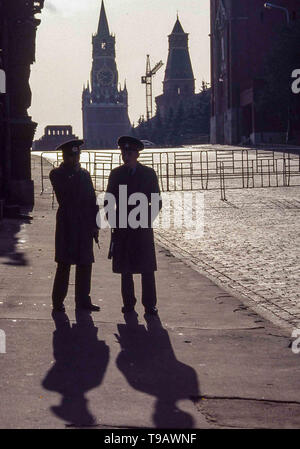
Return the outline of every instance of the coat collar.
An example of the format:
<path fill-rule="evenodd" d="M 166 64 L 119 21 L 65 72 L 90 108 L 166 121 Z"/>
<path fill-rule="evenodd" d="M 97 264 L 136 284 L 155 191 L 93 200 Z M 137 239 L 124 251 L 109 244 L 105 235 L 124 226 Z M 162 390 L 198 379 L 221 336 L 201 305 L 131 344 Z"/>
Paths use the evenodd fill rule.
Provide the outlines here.
<path fill-rule="evenodd" d="M 139 162 L 137 162 L 137 164 L 135 168 L 135 172 L 139 171 L 142 166 L 143 165 Z M 129 171 L 130 169 L 131 168 L 125 165 L 124 163 L 123 166 L 122 166 L 125 171 Z"/>
<path fill-rule="evenodd" d="M 75 173 L 73 174 L 80 172 L 81 170 L 81 166 L 79 163 L 79 169 L 77 172 L 73 167 L 67 166 L 63 161 L 60 165 L 60 168 L 68 173 Z"/>

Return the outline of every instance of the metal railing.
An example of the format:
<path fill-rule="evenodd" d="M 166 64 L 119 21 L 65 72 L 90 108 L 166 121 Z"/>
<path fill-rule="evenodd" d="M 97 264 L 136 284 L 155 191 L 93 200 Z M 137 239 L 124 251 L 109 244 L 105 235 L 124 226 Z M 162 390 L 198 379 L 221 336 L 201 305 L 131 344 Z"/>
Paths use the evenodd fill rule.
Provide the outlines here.
<path fill-rule="evenodd" d="M 94 183 L 95 191 L 104 191 L 106 187 L 106 182 L 113 167 L 113 158 L 114 154 L 106 152 L 100 152 L 94 154 L 93 167 L 93 173 L 90 169 L 90 172 Z"/>
<path fill-rule="evenodd" d="M 223 151 L 218 149 L 166 151 L 142 152 L 139 159 L 142 164 L 149 166 L 155 170 L 157 174 L 161 191 L 165 192 L 191 190 L 220 190 L 222 200 L 226 202 L 226 190 L 233 189 L 275 187 L 286 187 L 300 185 L 300 155 L 280 153 L 272 151 L 252 150 L 242 148 Z M 119 166 L 122 162 L 120 153 L 116 151 L 83 151 L 81 165 L 90 172 L 96 192 L 105 191 L 110 172 L 115 167 Z M 45 188 L 45 179 L 48 178 L 44 165 L 48 152 L 43 152 L 41 156 L 41 168 L 42 194 Z M 62 159 L 62 154 L 57 152 L 54 159 L 52 151 L 52 158 L 51 163 L 53 167 L 58 166 Z"/>

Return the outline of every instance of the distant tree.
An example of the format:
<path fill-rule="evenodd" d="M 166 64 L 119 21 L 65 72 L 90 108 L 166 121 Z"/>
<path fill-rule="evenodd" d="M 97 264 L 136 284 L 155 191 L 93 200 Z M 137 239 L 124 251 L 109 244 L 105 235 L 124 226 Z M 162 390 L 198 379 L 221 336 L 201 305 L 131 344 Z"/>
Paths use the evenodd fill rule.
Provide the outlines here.
<path fill-rule="evenodd" d="M 172 107 L 170 107 L 168 111 L 167 115 L 164 121 L 164 129 L 165 141 L 166 145 L 171 145 L 173 140 L 173 125 L 174 115 L 174 111 Z"/>
<path fill-rule="evenodd" d="M 149 140 L 149 134 L 148 125 L 143 116 L 141 116 L 138 121 L 139 126 L 138 124 L 137 130 L 138 138 L 144 140 Z"/>
<path fill-rule="evenodd" d="M 136 137 L 137 137 L 136 128 L 135 129 L 134 124 L 133 122 L 131 129 L 131 136 Z"/>
<path fill-rule="evenodd" d="M 203 89 L 200 94 L 196 106 L 196 112 L 195 114 L 197 122 L 195 128 L 195 132 L 198 132 L 198 134 L 204 134 L 208 135 L 210 132 L 210 127 L 211 105 L 211 89 Z"/>
<path fill-rule="evenodd" d="M 152 129 L 151 136 L 150 140 L 155 143 L 159 145 L 164 145 L 165 139 L 164 132 L 164 128 L 159 109 L 158 110 L 155 116 L 152 120 Z"/>
<path fill-rule="evenodd" d="M 183 124 L 184 124 L 185 112 L 184 107 L 182 102 L 180 102 L 174 114 L 171 126 L 170 144 L 176 146 L 178 146 L 182 144 L 184 139 L 183 138 L 184 129 Z"/>
<path fill-rule="evenodd" d="M 184 138 L 189 139 L 191 139 L 195 133 L 196 116 L 194 103 L 192 103 L 188 109 L 186 111 L 183 123 L 183 126 Z"/>
<path fill-rule="evenodd" d="M 206 82 L 203 80 L 200 93 L 195 96 L 192 101 L 189 99 L 181 101 L 175 109 L 171 106 L 163 120 L 158 108 L 156 114 L 151 120 L 145 121 L 143 117 L 139 118 L 138 125 L 134 130 L 136 136 L 141 139 L 146 139 L 156 143 L 157 145 L 166 146 L 176 146 L 184 144 L 191 141 L 197 142 L 198 137 L 204 135 L 209 135 L 210 131 L 210 118 L 211 96 L 211 90 Z"/>
<path fill-rule="evenodd" d="M 192 104 L 187 108 L 185 116 L 184 126 L 184 139 L 190 139 L 197 140 L 197 136 L 204 135 L 209 135 L 210 131 L 210 121 L 211 99 L 211 90 L 207 87 L 207 83 L 203 82 L 202 89 Z"/>

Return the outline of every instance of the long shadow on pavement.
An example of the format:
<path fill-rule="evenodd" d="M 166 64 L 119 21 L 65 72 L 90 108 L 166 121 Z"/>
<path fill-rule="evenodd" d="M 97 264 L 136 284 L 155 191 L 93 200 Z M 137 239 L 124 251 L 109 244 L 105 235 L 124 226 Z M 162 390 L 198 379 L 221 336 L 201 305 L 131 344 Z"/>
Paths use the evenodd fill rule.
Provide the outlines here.
<path fill-rule="evenodd" d="M 0 257 L 4 259 L 1 263 L 5 265 L 24 266 L 28 264 L 28 262 L 23 252 L 19 251 L 17 247 L 19 240 L 17 236 L 21 229 L 21 225 L 24 223 L 31 223 L 31 218 L 24 215 L 24 218 L 16 219 L 10 219 L 6 218 L 2 221 L 0 221 Z"/>
<path fill-rule="evenodd" d="M 97 337 L 98 328 L 94 326 L 94 323 L 89 313 L 85 312 L 76 313 L 76 323 L 70 324 L 66 314 L 53 316 L 56 326 L 53 336 L 53 349 L 55 360 L 55 365 L 50 369 L 42 383 L 43 387 L 48 390 L 59 392 L 62 396 L 62 400 L 60 405 L 51 407 L 52 412 L 58 417 L 65 421 L 67 426 L 82 427 L 95 426 L 97 423 L 94 417 L 90 412 L 88 408 L 88 401 L 85 397 L 85 393 L 101 384 L 109 361 L 109 348 L 104 341 L 99 341 Z"/>
<path fill-rule="evenodd" d="M 134 389 L 156 397 L 155 409 L 152 418 L 156 428 L 193 428 L 195 424 L 192 416 L 179 408 L 177 402 L 188 399 L 192 400 L 200 395 L 197 376 L 193 368 L 177 360 L 167 331 L 162 326 L 158 318 L 149 319 L 147 328 L 143 325 L 130 323 L 117 325 L 119 334 L 115 334 L 120 344 L 121 349 L 116 362 L 118 369 L 122 372 L 128 383 Z"/>

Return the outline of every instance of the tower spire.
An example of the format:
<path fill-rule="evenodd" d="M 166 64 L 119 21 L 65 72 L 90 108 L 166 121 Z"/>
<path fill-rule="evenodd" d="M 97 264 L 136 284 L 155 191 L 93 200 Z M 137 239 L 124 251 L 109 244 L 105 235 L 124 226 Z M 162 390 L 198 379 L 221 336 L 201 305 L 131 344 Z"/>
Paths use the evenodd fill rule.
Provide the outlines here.
<path fill-rule="evenodd" d="M 98 27 L 98 31 L 97 34 L 103 36 L 109 36 L 109 28 L 106 13 L 104 4 L 104 0 L 102 0 L 101 9 Z"/>
<path fill-rule="evenodd" d="M 101 2 L 98 30 L 92 37 L 93 57 L 92 67 L 90 79 L 87 89 L 83 94 L 83 132 L 85 143 L 87 148 L 95 149 L 102 148 L 115 148 L 119 135 L 126 135 L 130 132 L 131 126 L 128 114 L 128 96 L 127 92 L 123 92 L 119 86 L 118 90 L 118 73 L 116 61 L 115 42 L 115 36 L 110 34 L 107 17 L 103 0 Z"/>
<path fill-rule="evenodd" d="M 177 13 L 177 19 L 176 21 L 173 29 L 172 34 L 178 34 L 176 33 L 183 34 L 184 34 L 184 31 L 181 24 L 179 19 L 178 12 Z"/>

